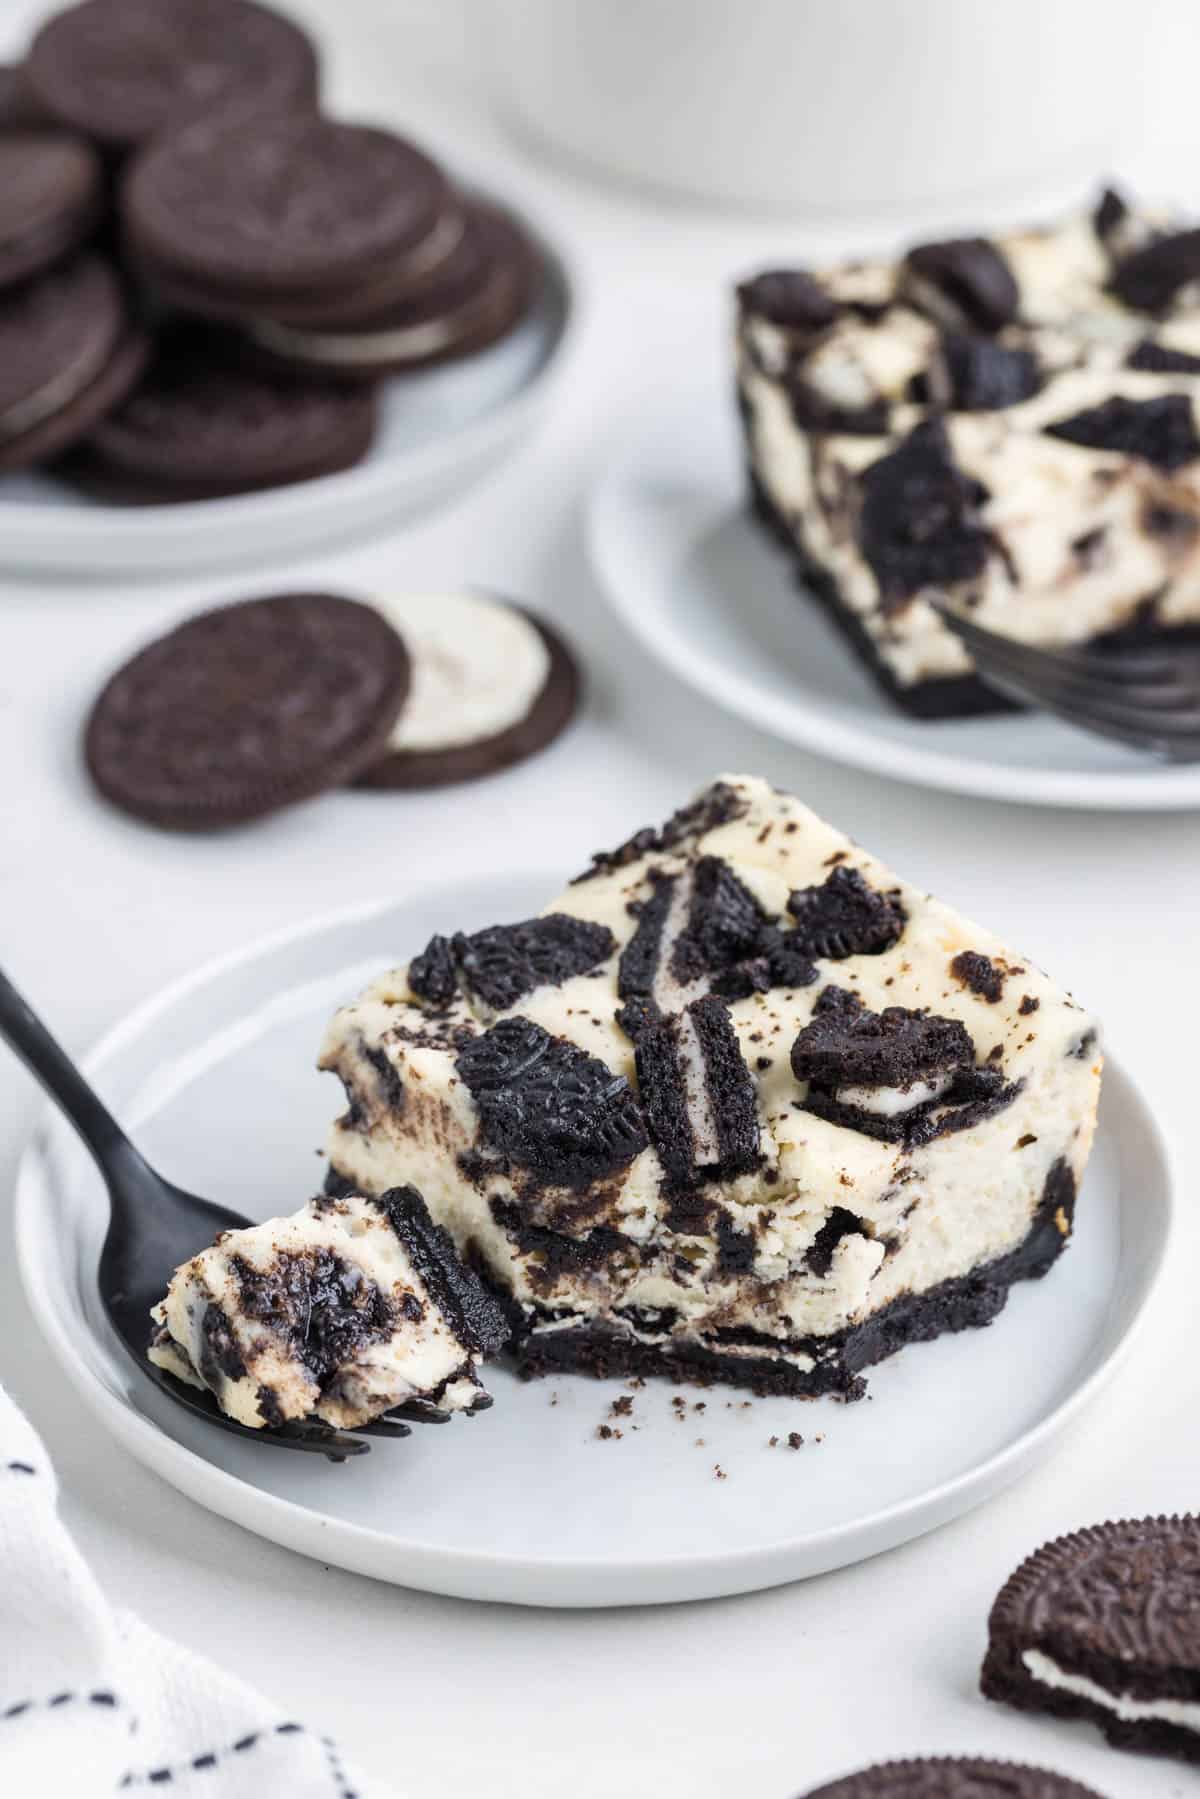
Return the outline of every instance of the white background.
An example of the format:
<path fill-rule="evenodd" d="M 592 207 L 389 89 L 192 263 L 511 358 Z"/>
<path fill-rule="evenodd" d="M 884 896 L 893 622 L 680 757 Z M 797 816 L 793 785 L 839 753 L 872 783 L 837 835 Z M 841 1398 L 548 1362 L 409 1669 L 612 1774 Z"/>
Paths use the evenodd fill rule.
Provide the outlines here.
<path fill-rule="evenodd" d="M 356 97 L 494 168 L 498 182 L 533 197 L 578 252 L 589 296 L 572 375 L 545 430 L 485 483 L 421 526 L 295 567 L 286 564 L 171 585 L 0 584 L 0 957 L 73 1048 L 81 1049 L 128 1007 L 207 956 L 349 900 L 526 862 L 580 866 L 589 851 L 664 813 L 718 769 L 760 771 L 797 792 L 914 879 L 999 929 L 1104 1015 L 1109 1039 L 1169 1125 L 1186 1221 L 1164 1303 L 1112 1394 L 1052 1464 L 970 1518 L 875 1563 L 775 1593 L 654 1612 L 571 1614 L 492 1608 L 397 1591 L 296 1558 L 209 1516 L 113 1450 L 40 1350 L 6 1247 L 0 1254 L 0 1375 L 46 1437 L 63 1481 L 66 1518 L 107 1589 L 158 1627 L 257 1683 L 287 1710 L 329 1730 L 400 1794 L 536 1799 L 607 1794 L 780 1799 L 874 1756 L 983 1751 L 1043 1761 L 1113 1794 L 1183 1794 L 1185 1769 L 1109 1754 L 1086 1729 L 1028 1722 L 975 1696 L 988 1603 L 1012 1565 L 1045 1536 L 1108 1516 L 1195 1506 L 1200 1402 L 1193 1272 L 1200 1241 L 1193 1217 L 1197 1042 L 1197 818 L 1068 814 L 939 797 L 834 768 L 720 716 L 637 655 L 607 614 L 582 558 L 581 497 L 680 343 L 703 333 L 721 356 L 724 285 L 731 273 L 802 242 L 795 233 L 671 208 L 558 170 L 510 145 L 468 92 L 453 55 L 470 41 L 470 22 L 424 34 L 430 10 L 374 0 L 311 0 L 332 52 L 334 97 Z M 581 721 L 550 754 L 490 783 L 423 797 L 339 793 L 246 831 L 208 839 L 160 835 L 105 810 L 88 791 L 76 757 L 79 724 L 102 676 L 138 643 L 205 601 L 299 583 L 359 591 L 463 581 L 511 591 L 565 622 L 585 657 L 592 685 Z M 0 1195 L 41 1102 L 27 1078 L 0 1063 Z M 804 1507 L 804 1459 L 780 1464 Z"/>

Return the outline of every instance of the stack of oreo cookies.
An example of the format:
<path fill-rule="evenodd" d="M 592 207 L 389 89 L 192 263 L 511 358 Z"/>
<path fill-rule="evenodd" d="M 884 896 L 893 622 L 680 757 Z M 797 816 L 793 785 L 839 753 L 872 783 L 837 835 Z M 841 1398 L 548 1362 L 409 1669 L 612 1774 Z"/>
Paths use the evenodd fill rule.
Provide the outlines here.
<path fill-rule="evenodd" d="M 536 250 L 514 216 L 459 189 L 421 149 L 386 130 L 333 120 L 320 112 L 318 53 L 298 26 L 254 0 L 83 0 L 42 24 L 21 67 L 0 69 L 0 470 L 27 467 L 62 457 L 60 472 L 109 499 L 128 501 L 194 499 L 278 485 L 353 466 L 373 442 L 379 381 L 476 352 L 510 333 L 531 306 L 540 273 Z"/>

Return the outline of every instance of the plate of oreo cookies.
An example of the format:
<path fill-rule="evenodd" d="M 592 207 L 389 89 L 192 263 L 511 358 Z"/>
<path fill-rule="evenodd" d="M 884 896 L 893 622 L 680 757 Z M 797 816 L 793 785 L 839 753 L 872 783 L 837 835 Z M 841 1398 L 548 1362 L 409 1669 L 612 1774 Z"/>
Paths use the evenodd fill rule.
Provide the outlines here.
<path fill-rule="evenodd" d="M 561 361 L 573 302 L 565 258 L 518 210 L 390 129 L 331 118 L 320 110 L 318 52 L 296 25 L 251 0 L 87 0 L 44 21 L 0 90 L 0 531 L 8 566 L 101 572 L 193 566 L 257 555 L 285 538 L 294 549 L 417 510 L 460 488 L 533 420 Z"/>

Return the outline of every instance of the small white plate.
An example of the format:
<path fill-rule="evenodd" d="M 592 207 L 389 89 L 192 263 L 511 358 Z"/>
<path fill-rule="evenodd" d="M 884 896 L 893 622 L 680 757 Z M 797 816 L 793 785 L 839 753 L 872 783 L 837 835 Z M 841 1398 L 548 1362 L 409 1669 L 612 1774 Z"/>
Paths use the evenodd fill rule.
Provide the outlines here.
<path fill-rule="evenodd" d="M 842 763 L 934 788 L 1029 803 L 1110 809 L 1182 809 L 1200 807 L 1200 765 L 1173 768 L 1039 714 L 1014 714 L 974 720 L 927 722 L 910 719 L 886 699 L 816 602 L 801 590 L 792 561 L 750 515 L 731 398 L 692 381 L 686 389 L 671 387 L 645 419 L 642 436 L 605 476 L 590 502 L 588 535 L 593 564 L 617 613 L 654 656 L 706 697 L 777 735 Z"/>
<path fill-rule="evenodd" d="M 998 1491 L 1041 1459 L 1108 1381 L 1146 1304 L 1163 1261 L 1170 1216 L 1169 1180 L 1160 1136 L 1134 1086 L 1110 1063 L 1096 1150 L 1080 1201 L 1078 1238 L 1046 1281 L 1019 1286 L 992 1328 L 911 1347 L 870 1374 L 871 1404 L 752 1399 L 734 1389 L 689 1390 L 686 1417 L 673 1416 L 670 1385 L 652 1382 L 635 1394 L 632 1417 L 609 1420 L 621 1384 L 573 1377 L 523 1384 L 501 1369 L 487 1377 L 497 1403 L 487 1414 L 374 1445 L 370 1456 L 341 1466 L 245 1443 L 192 1419 L 137 1374 L 106 1324 L 94 1280 L 107 1211 L 101 1184 L 71 1131 L 55 1118 L 39 1132 L 19 1171 L 16 1235 L 25 1289 L 52 1351 L 114 1438 L 183 1492 L 221 1515 L 294 1550 L 385 1580 L 451 1595 L 540 1605 L 589 1606 L 691 1600 L 775 1585 L 861 1559 L 936 1527 Z M 320 1186 L 324 1167 L 314 1154 L 341 1094 L 312 1064 L 329 1013 L 373 975 L 449 924 L 470 928 L 535 910 L 553 884 L 527 875 L 337 915 L 213 964 L 163 993 L 113 1031 L 85 1064 L 114 1109 L 166 1176 L 259 1217 L 292 1209 Z M 606 1442 L 596 1432 L 606 1420 L 624 1433 Z M 785 1447 L 790 1431 L 804 1434 L 803 1449 Z M 1015 1346 L 1023 1378 L 1011 1379 Z"/>
<path fill-rule="evenodd" d="M 521 211 L 541 251 L 545 275 L 536 302 L 520 326 L 502 341 L 465 359 L 388 380 L 381 388 L 381 419 L 376 439 L 365 461 L 343 472 L 259 493 L 175 504 L 117 506 L 94 500 L 44 471 L 0 478 L 0 567 L 15 570 L 77 573 L 92 577 L 204 568 L 302 551 L 360 531 L 389 526 L 463 490 L 535 423 L 562 365 L 578 296 L 564 254 Z"/>

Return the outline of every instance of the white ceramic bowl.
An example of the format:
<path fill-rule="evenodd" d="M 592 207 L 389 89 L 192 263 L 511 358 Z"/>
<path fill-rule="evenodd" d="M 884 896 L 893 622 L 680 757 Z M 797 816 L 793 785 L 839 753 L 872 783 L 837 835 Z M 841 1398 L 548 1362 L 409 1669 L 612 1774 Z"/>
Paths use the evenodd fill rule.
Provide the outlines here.
<path fill-rule="evenodd" d="M 539 139 L 605 172 L 709 200 L 849 220 L 952 211 L 959 203 L 1023 207 L 1090 188 L 1115 165 L 1124 136 L 1135 130 L 1139 72 L 1129 59 L 1156 55 L 1154 42 L 1142 44 L 1123 7 L 1080 0 L 711 0 L 493 0 L 477 14 L 494 92 L 505 111 Z"/>

